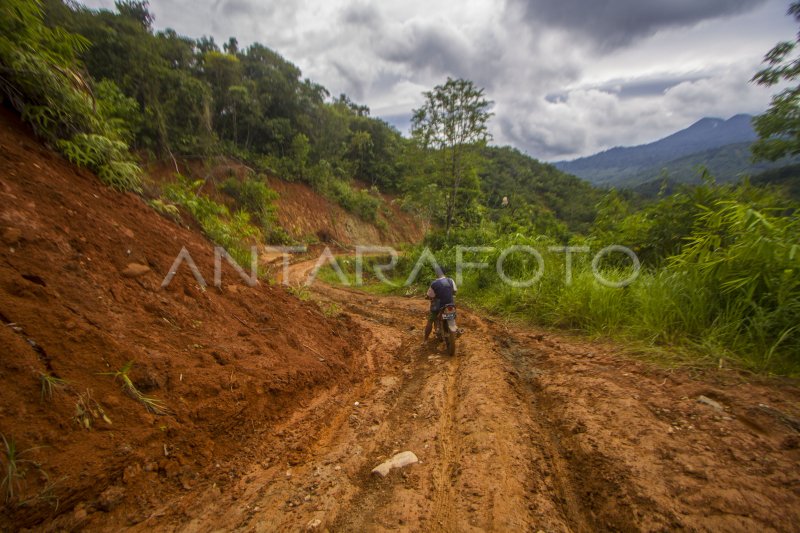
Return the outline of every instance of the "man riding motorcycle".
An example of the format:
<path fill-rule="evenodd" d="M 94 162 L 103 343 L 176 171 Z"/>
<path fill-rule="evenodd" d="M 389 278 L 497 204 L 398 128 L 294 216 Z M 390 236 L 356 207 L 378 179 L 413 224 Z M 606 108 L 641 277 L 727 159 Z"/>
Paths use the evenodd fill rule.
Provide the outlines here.
<path fill-rule="evenodd" d="M 440 310 L 447 305 L 454 305 L 455 301 L 454 297 L 457 290 L 455 282 L 452 278 L 447 277 L 444 268 L 436 267 L 437 279 L 432 282 L 428 288 L 426 298 L 431 299 L 430 312 L 424 333 L 424 340 L 427 341 L 430 335 L 434 323 Z"/>

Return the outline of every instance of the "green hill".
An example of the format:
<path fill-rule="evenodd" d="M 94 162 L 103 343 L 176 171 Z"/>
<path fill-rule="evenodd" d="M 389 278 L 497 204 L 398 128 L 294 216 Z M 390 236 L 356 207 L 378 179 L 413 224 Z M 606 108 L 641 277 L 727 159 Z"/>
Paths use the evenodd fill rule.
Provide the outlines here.
<path fill-rule="evenodd" d="M 596 214 L 595 206 L 601 197 L 600 191 L 584 180 L 561 171 L 553 165 L 541 162 L 511 147 L 497 147 L 491 146 L 484 149 L 487 164 L 480 177 L 486 206 L 491 210 L 504 210 L 503 198 L 507 198 L 507 207 L 511 212 L 523 205 L 532 206 L 542 219 L 547 212 L 564 223 L 571 232 L 585 232 L 593 221 Z"/>

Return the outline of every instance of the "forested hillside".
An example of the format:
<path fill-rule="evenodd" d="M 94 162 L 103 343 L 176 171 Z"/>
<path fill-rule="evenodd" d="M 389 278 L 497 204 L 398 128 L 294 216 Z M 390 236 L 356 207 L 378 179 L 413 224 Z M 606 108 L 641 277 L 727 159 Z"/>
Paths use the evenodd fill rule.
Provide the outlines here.
<path fill-rule="evenodd" d="M 800 164 L 786 166 L 776 169 L 763 172 L 753 177 L 752 182 L 754 185 L 765 186 L 773 186 L 783 190 L 786 195 L 792 198 L 796 201 L 800 201 Z"/>
<path fill-rule="evenodd" d="M 59 0 L 48 0 L 43 4 L 44 22 L 50 28 L 65 28 L 81 41 L 73 53 L 90 77 L 80 76 L 81 82 L 107 118 L 119 130 L 118 139 L 146 159 L 160 159 L 175 162 L 184 158 L 206 158 L 219 155 L 233 156 L 253 168 L 251 189 L 262 189 L 264 174 L 305 183 L 359 217 L 380 227 L 386 226 L 386 209 L 376 191 L 399 194 L 407 199 L 405 206 L 420 213 L 430 225 L 444 221 L 444 198 L 415 179 L 424 173 L 424 153 L 385 121 L 370 116 L 368 107 L 353 102 L 344 94 L 332 97 L 326 88 L 304 77 L 300 69 L 271 49 L 257 43 L 241 48 L 234 36 L 220 45 L 210 37 L 190 38 L 170 30 L 156 31 L 146 1 L 118 1 L 115 11 L 95 11 Z M 587 191 L 586 185 L 519 153 L 517 165 L 528 167 L 509 184 L 504 195 L 516 195 L 515 207 L 539 212 L 573 229 L 585 226 L 591 218 L 591 208 L 566 209 L 575 191 Z M 459 220 L 475 220 L 471 208 L 484 202 L 483 192 L 495 193 L 494 173 L 481 171 L 487 182 L 475 188 L 457 207 Z M 262 230 L 267 241 L 279 242 L 287 240 L 279 228 Z M 263 228 L 270 223 L 258 208 L 249 210 L 252 219 Z M 174 205 L 186 204 L 188 196 L 172 191 L 165 200 Z M 265 190 L 258 194 L 268 200 Z M 535 198 L 528 191 L 536 189 Z"/>
<path fill-rule="evenodd" d="M 44 5 L 45 23 L 52 27 L 63 27 L 86 40 L 77 57 L 89 72 L 92 93 L 110 117 L 124 128 L 124 137 L 134 151 L 151 158 L 205 158 L 221 154 L 237 157 L 251 165 L 256 173 L 269 173 L 288 180 L 302 180 L 367 220 L 377 220 L 379 200 L 351 185 L 351 178 L 387 191 L 398 190 L 401 169 L 402 140 L 398 132 L 381 120 L 370 117 L 367 107 L 355 105 L 344 94 L 332 100 L 324 87 L 302 77 L 300 70 L 275 52 L 257 43 L 240 50 L 234 37 L 221 47 L 210 38 L 191 39 L 170 31 L 154 32 L 147 2 L 119 2 L 116 11 L 92 11 L 78 5 L 66 5 L 58 0 L 48 0 Z"/>
<path fill-rule="evenodd" d="M 519 231 L 562 235 L 586 232 L 595 218 L 597 204 L 602 194 L 587 182 L 573 176 L 565 174 L 552 165 L 540 162 L 511 147 L 484 147 L 483 152 L 486 162 L 480 174 L 481 186 L 489 216 L 493 220 L 501 222 L 505 231 Z"/>

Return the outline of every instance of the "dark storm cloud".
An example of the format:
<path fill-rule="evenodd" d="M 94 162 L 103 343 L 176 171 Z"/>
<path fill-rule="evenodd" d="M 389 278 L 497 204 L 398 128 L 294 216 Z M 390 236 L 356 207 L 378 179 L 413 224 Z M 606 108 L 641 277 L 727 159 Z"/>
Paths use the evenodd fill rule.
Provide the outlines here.
<path fill-rule="evenodd" d="M 585 146 L 586 142 L 586 130 L 579 127 L 566 129 L 555 135 L 546 128 L 539 127 L 532 121 L 521 120 L 517 117 L 509 116 L 499 116 L 497 120 L 497 125 L 504 138 L 510 140 L 514 146 L 527 153 L 543 159 L 552 159 L 571 154 Z"/>
<path fill-rule="evenodd" d="M 409 111 L 409 113 L 394 114 L 384 115 L 380 117 L 399 131 L 404 132 L 410 131 L 412 115 Z"/>
<path fill-rule="evenodd" d="M 415 71 L 428 70 L 444 73 L 462 73 L 467 70 L 468 62 L 467 54 L 468 50 L 461 35 L 437 24 L 414 23 L 409 25 L 398 35 L 381 39 L 376 47 L 376 51 L 382 59 L 397 63 L 403 63 Z"/>
<path fill-rule="evenodd" d="M 365 83 L 353 66 L 344 63 L 335 59 L 330 62 L 333 67 L 346 84 L 346 94 L 352 99 L 359 101 L 363 100 L 365 91 Z"/>
<path fill-rule="evenodd" d="M 340 19 L 343 23 L 359 27 L 378 27 L 382 23 L 380 14 L 375 6 L 370 4 L 356 4 L 348 4 L 341 12 Z"/>
<path fill-rule="evenodd" d="M 509 7 L 521 10 L 522 16 L 530 23 L 539 27 L 556 26 L 571 32 L 577 32 L 605 50 L 617 48 L 653 34 L 658 30 L 671 27 L 690 26 L 702 21 L 749 11 L 766 2 L 766 0 L 597 0 L 593 1 L 579 0 L 510 0 Z"/>
<path fill-rule="evenodd" d="M 504 49 L 507 45 L 508 37 L 503 34 L 497 34 L 488 28 L 480 33 L 470 33 L 450 23 L 413 21 L 400 25 L 394 24 L 386 24 L 382 27 L 379 22 L 375 22 L 368 31 L 374 52 L 380 59 L 396 65 L 403 65 L 408 76 L 418 79 L 431 79 L 438 83 L 444 81 L 447 76 L 468 78 L 483 87 L 489 88 L 508 71 L 508 63 Z"/>
<path fill-rule="evenodd" d="M 613 80 L 597 87 L 599 89 L 614 93 L 621 99 L 640 97 L 658 96 L 663 94 L 669 89 L 687 81 L 696 81 L 702 79 L 706 79 L 706 76 L 696 75 L 698 76 L 687 76 L 676 78 L 657 78 L 629 81 L 631 82 Z"/>

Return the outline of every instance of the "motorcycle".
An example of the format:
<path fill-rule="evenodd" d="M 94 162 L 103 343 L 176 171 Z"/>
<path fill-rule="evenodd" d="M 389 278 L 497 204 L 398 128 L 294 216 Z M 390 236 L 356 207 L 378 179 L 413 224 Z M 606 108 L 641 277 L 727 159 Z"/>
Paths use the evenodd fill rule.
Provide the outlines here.
<path fill-rule="evenodd" d="M 436 334 L 445 344 L 446 349 L 449 356 L 454 356 L 456 339 L 460 333 L 456 325 L 456 308 L 454 304 L 447 304 L 439 310 L 435 323 Z"/>

